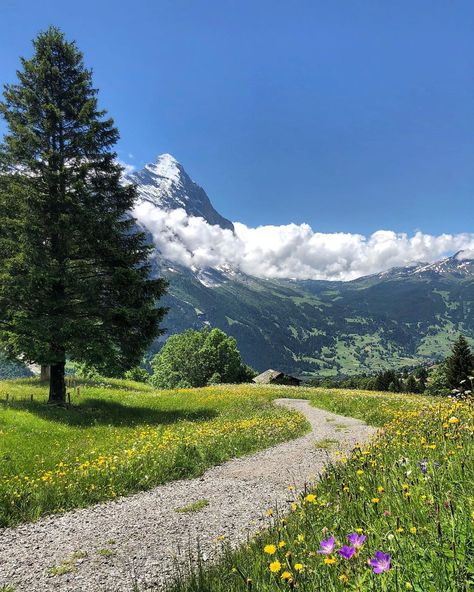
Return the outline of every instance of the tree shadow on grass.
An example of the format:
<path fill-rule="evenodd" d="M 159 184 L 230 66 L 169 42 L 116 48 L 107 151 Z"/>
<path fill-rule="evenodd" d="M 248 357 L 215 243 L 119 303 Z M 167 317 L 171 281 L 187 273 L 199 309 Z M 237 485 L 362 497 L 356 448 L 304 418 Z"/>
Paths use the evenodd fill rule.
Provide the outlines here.
<path fill-rule="evenodd" d="M 30 412 L 47 421 L 53 421 L 75 427 L 92 427 L 96 425 L 110 425 L 116 427 L 132 427 L 140 425 L 170 425 L 184 420 L 193 422 L 209 420 L 217 416 L 217 412 L 211 409 L 177 410 L 163 410 L 146 407 L 123 405 L 115 401 L 100 399 L 88 398 L 77 404 L 66 408 L 48 405 L 44 402 L 32 401 L 0 401 L 0 407 L 16 409 Z"/>

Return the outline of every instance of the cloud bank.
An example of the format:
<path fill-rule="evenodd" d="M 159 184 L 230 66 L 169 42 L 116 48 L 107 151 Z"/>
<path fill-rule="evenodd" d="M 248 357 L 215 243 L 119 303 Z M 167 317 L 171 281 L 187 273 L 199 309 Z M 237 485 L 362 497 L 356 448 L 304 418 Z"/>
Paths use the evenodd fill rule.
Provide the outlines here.
<path fill-rule="evenodd" d="M 418 261 L 430 262 L 462 249 L 474 250 L 474 233 L 431 235 L 418 231 L 412 236 L 387 230 L 380 230 L 368 236 L 346 233 L 317 233 L 307 224 L 291 224 L 280 226 L 263 226 L 252 228 L 240 223 L 234 223 L 235 232 L 208 224 L 203 218 L 188 216 L 183 209 L 164 211 L 147 202 L 141 202 L 135 207 L 134 215 L 152 235 L 157 249 L 169 260 L 188 267 L 205 268 L 231 267 L 251 275 L 264 278 L 278 278 L 348 280 Z"/>

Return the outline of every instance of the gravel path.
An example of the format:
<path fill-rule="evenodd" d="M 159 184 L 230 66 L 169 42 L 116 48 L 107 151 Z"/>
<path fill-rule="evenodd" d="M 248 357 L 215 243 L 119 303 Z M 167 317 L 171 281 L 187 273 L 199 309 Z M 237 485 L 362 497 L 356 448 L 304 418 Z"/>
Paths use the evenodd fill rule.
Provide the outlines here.
<path fill-rule="evenodd" d="M 268 519 L 263 517 L 269 507 L 287 508 L 289 501 L 288 485 L 293 484 L 299 491 L 307 483 L 316 479 L 336 450 L 349 450 L 355 443 L 367 439 L 375 430 L 358 420 L 340 416 L 314 408 L 306 400 L 280 399 L 276 402 L 305 414 L 313 429 L 307 436 L 267 449 L 254 455 L 232 460 L 210 469 L 200 478 L 172 482 L 138 494 L 60 515 L 52 516 L 14 528 L 0 530 L 0 583 L 13 585 L 16 592 L 131 592 L 136 582 L 141 590 L 161 590 L 172 575 L 176 558 L 187 556 L 199 544 L 202 553 L 210 559 L 219 552 L 221 537 L 227 537 L 237 544 L 268 523 Z M 176 509 L 204 499 L 210 503 L 198 512 L 178 513 Z M 332 439 L 338 442 L 328 449 L 317 449 L 315 442 L 323 439 Z"/>

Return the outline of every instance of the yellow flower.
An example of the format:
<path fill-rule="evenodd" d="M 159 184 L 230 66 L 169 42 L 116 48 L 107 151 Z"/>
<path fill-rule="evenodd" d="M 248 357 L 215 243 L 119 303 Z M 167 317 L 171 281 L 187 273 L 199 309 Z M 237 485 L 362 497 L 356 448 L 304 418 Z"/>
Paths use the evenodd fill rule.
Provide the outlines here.
<path fill-rule="evenodd" d="M 273 561 L 275 562 L 270 563 L 269 568 L 272 573 L 276 573 L 280 571 L 281 567 L 281 563 L 278 561 Z"/>
<path fill-rule="evenodd" d="M 275 545 L 271 544 L 264 546 L 264 552 L 270 555 L 271 555 L 275 554 L 277 549 Z"/>
<path fill-rule="evenodd" d="M 413 526 L 413 527 L 410 528 L 410 533 L 412 534 L 416 534 L 417 532 L 417 528 Z"/>
<path fill-rule="evenodd" d="M 332 565 L 336 563 L 336 558 L 332 556 L 327 556 L 326 558 L 325 556 L 324 563 L 327 565 Z"/>
<path fill-rule="evenodd" d="M 374 504 L 378 504 L 380 502 L 380 498 L 375 497 L 371 499 L 371 502 Z"/>
<path fill-rule="evenodd" d="M 286 542 L 282 540 L 282 541 L 279 542 L 278 547 L 281 548 L 285 547 L 286 546 Z"/>
<path fill-rule="evenodd" d="M 298 534 L 297 539 L 298 542 L 304 542 L 305 538 L 304 534 Z"/>
<path fill-rule="evenodd" d="M 453 416 L 448 420 L 449 425 L 450 424 L 455 424 L 459 422 L 460 421 L 457 417 Z"/>
<path fill-rule="evenodd" d="M 346 574 L 342 574 L 339 576 L 339 580 L 344 584 L 347 583 L 349 579 L 347 575 Z"/>
<path fill-rule="evenodd" d="M 282 580 L 288 581 L 292 579 L 292 575 L 291 572 L 287 571 L 284 571 L 280 576 Z"/>
<path fill-rule="evenodd" d="M 361 469 L 360 469 L 356 471 L 356 473 L 359 477 L 360 476 L 364 474 L 364 471 Z"/>
<path fill-rule="evenodd" d="M 400 527 L 396 529 L 396 532 L 400 534 L 404 532 L 404 528 Z"/>
<path fill-rule="evenodd" d="M 377 490 L 379 494 L 380 493 L 384 493 L 384 491 L 385 491 L 383 486 L 378 486 Z"/>
<path fill-rule="evenodd" d="M 310 494 L 306 496 L 305 500 L 310 503 L 313 503 L 316 499 L 316 495 L 312 494 Z"/>
<path fill-rule="evenodd" d="M 304 565 L 300 563 L 296 563 L 294 566 L 294 569 L 297 571 L 299 571 L 303 570 L 304 566 Z"/>

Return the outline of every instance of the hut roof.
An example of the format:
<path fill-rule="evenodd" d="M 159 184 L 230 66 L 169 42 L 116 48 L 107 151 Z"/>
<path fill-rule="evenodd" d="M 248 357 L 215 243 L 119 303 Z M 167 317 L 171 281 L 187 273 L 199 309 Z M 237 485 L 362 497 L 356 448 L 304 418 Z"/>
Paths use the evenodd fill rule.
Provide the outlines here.
<path fill-rule="evenodd" d="M 278 371 L 271 369 L 269 369 L 254 378 L 253 381 L 257 383 L 270 383 L 271 381 L 284 376 L 284 372 Z"/>

